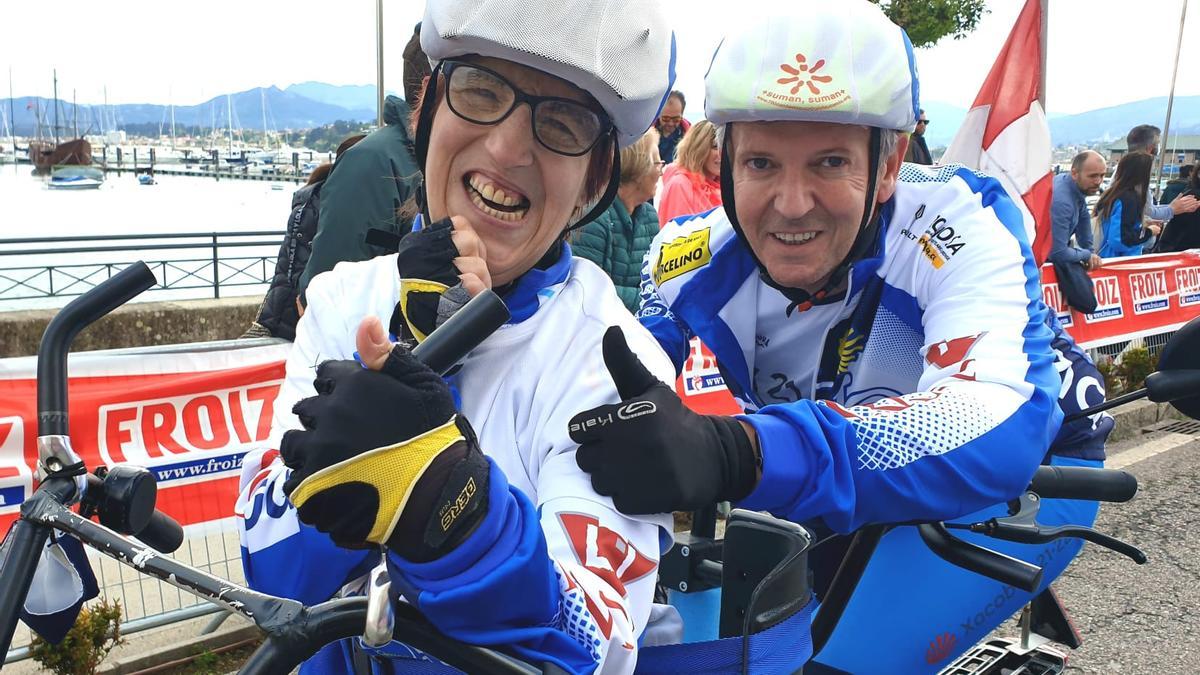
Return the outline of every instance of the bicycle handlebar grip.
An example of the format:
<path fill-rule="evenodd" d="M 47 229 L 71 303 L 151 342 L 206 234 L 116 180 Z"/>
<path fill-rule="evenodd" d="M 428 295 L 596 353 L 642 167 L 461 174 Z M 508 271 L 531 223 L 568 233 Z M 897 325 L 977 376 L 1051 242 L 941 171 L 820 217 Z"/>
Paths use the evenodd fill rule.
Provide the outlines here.
<path fill-rule="evenodd" d="M 510 318 L 510 313 L 501 298 L 489 288 L 469 301 L 443 324 L 436 329 L 412 351 L 413 356 L 439 374 L 444 374 Z"/>
<path fill-rule="evenodd" d="M 131 265 L 72 301 L 56 314 L 46 328 L 39 345 L 37 365 L 37 379 L 38 435 L 68 435 L 67 377 L 67 355 L 72 341 L 82 329 L 157 283 L 156 278 L 145 263 L 140 261 Z"/>
<path fill-rule="evenodd" d="M 177 550 L 183 542 L 184 534 L 182 526 L 170 516 L 156 509 L 151 515 L 147 524 L 136 536 L 140 540 L 161 553 L 170 554 Z"/>
<path fill-rule="evenodd" d="M 1040 466 L 1035 474 L 1028 489 L 1042 498 L 1054 498 L 1112 502 L 1126 502 L 1133 498 L 1138 490 L 1137 478 L 1125 471 L 1092 467 Z"/>
<path fill-rule="evenodd" d="M 1043 568 L 1027 562 L 959 539 L 950 534 L 942 523 L 925 523 L 917 526 L 921 538 L 931 551 L 947 562 L 1030 593 L 1035 592 L 1040 585 L 1043 577 Z"/>

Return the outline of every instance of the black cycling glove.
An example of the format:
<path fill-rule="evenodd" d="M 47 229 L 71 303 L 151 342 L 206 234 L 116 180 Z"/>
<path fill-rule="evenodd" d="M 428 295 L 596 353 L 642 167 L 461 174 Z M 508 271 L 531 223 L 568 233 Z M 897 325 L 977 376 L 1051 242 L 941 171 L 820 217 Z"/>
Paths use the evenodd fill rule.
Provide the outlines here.
<path fill-rule="evenodd" d="M 370 371 L 355 361 L 326 361 L 318 366 L 314 384 L 319 395 L 299 401 L 293 408 L 305 430 L 289 430 L 283 437 L 279 453 L 292 472 L 283 489 L 297 509 L 300 520 L 331 536 L 337 545 L 354 549 L 383 544 L 410 561 L 423 562 L 442 556 L 467 537 L 486 514 L 489 466 L 466 419 L 456 413 L 452 395 L 443 379 L 400 347 L 394 347 L 380 372 Z"/>
<path fill-rule="evenodd" d="M 401 239 L 398 249 L 397 266 L 401 282 L 400 299 L 390 321 L 389 330 L 403 344 L 411 349 L 470 299 L 459 280 L 459 271 L 453 264 L 459 253 L 451 237 L 453 231 L 451 219 L 444 218 L 418 231 L 409 233 Z"/>
<path fill-rule="evenodd" d="M 737 501 L 747 496 L 757 483 L 761 463 L 748 435 L 736 418 L 696 414 L 687 408 L 673 390 L 652 375 L 629 348 L 620 327 L 610 327 L 603 338 L 603 357 L 623 401 L 580 413 L 571 419 L 568 430 L 572 439 L 581 445 L 575 457 L 581 469 L 591 474 L 592 485 L 599 494 L 611 496 L 617 509 L 630 515 L 697 509 L 719 501 Z"/>

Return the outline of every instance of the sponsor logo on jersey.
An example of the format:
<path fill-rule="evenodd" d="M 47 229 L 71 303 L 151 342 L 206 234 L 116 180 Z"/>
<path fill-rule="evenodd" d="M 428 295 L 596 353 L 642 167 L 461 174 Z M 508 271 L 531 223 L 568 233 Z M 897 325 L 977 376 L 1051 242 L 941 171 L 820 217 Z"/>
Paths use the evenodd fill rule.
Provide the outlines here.
<path fill-rule="evenodd" d="M 1162 270 L 1130 274 L 1129 281 L 1134 313 L 1139 314 L 1168 310 L 1170 306 L 1169 293 L 1167 288 L 1166 273 Z"/>
<path fill-rule="evenodd" d="M 1061 290 L 1057 283 L 1053 283 L 1043 285 L 1043 301 L 1046 306 L 1054 312 L 1061 325 L 1068 327 L 1072 325 L 1073 321 L 1072 314 L 1064 293 Z"/>
<path fill-rule="evenodd" d="M 848 372 L 850 367 L 858 358 L 865 348 L 866 342 L 866 337 L 860 333 L 856 333 L 853 327 L 848 329 L 839 342 L 838 349 L 838 355 L 839 361 L 838 366 L 837 375 Z"/>
<path fill-rule="evenodd" d="M 1118 277 L 1112 276 L 1103 276 L 1093 279 L 1093 286 L 1097 300 L 1097 308 L 1094 313 L 1087 315 L 1088 321 L 1092 323 L 1117 319 L 1123 317 L 1122 299 Z"/>
<path fill-rule="evenodd" d="M 985 333 L 945 340 L 929 346 L 925 356 L 928 363 L 939 368 L 946 368 L 965 360 L 967 356 L 976 343 Z"/>
<path fill-rule="evenodd" d="M 602 579 L 623 597 L 627 597 L 626 586 L 654 572 L 657 566 L 656 562 L 642 554 L 631 542 L 617 532 L 601 525 L 595 516 L 586 514 L 561 512 L 558 517 L 579 563 Z"/>
<path fill-rule="evenodd" d="M 1200 304 L 1200 267 L 1191 266 L 1178 268 L 1174 271 L 1180 306 L 1186 306 Z"/>
<path fill-rule="evenodd" d="M 712 260 L 709 246 L 710 228 L 706 228 L 683 236 L 663 244 L 653 271 L 654 282 L 659 285 L 706 265 Z"/>
<path fill-rule="evenodd" d="M 697 394 L 710 390 L 726 388 L 723 376 L 718 373 L 712 373 L 708 374 L 699 374 L 693 375 L 684 379 L 685 389 L 685 393 L 690 394 Z"/>
<path fill-rule="evenodd" d="M 844 88 L 836 89 L 828 88 L 835 83 L 833 76 L 822 72 L 827 64 L 826 59 L 818 59 L 812 62 L 802 53 L 795 53 L 793 62 L 786 62 L 779 65 L 781 75 L 771 88 L 762 89 L 757 97 L 759 101 L 779 107 L 808 110 L 822 110 L 836 107 L 850 100 L 851 97 Z"/>
<path fill-rule="evenodd" d="M 966 245 L 962 237 L 948 221 L 939 214 L 920 237 L 918 242 L 925 257 L 935 269 L 939 269 Z"/>

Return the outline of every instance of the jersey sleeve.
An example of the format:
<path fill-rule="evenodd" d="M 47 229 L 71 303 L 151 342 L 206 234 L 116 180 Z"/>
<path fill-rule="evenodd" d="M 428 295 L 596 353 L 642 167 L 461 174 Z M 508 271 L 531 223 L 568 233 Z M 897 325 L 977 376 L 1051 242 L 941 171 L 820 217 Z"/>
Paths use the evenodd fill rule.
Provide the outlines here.
<path fill-rule="evenodd" d="M 573 357 L 558 370 L 570 369 L 571 376 L 538 383 L 538 398 L 553 403 L 539 414 L 533 446 L 542 448 L 533 475 L 538 502 L 509 484 L 505 474 L 492 463 L 487 516 L 473 534 L 450 554 L 429 563 L 410 563 L 389 552 L 388 561 L 393 581 L 443 633 L 469 643 L 502 647 L 535 664 L 552 663 L 572 673 L 633 673 L 639 643 L 649 619 L 660 552 L 670 541 L 670 515 L 631 517 L 617 513 L 610 499 L 597 495 L 575 461 L 576 445 L 569 439 L 569 419 L 580 410 L 619 400 L 614 385 L 579 385 L 599 381 L 598 374 L 581 370 L 603 368 L 597 335 L 595 350 L 567 350 Z M 639 330 L 630 343 L 660 378 L 670 377 L 666 360 L 647 334 Z"/>
<path fill-rule="evenodd" d="M 673 314 L 667 301 L 661 295 L 652 273 L 654 263 L 659 257 L 665 233 L 673 232 L 673 224 L 669 224 L 654 239 L 643 260 L 640 279 L 640 307 L 636 314 L 638 320 L 657 341 L 670 360 L 677 375 L 681 372 L 690 352 L 689 342 L 695 333 Z"/>
<path fill-rule="evenodd" d="M 282 486 L 291 473 L 279 457 L 278 446 L 286 430 L 302 428 L 291 409 L 296 402 L 316 394 L 313 384 L 316 365 L 324 360 L 350 358 L 334 337 L 346 335 L 347 328 L 330 293 L 331 280 L 326 276 L 317 278 L 309 288 L 309 306 L 298 325 L 296 338 L 286 363 L 286 377 L 276 400 L 271 432 L 266 446 L 247 453 L 244 460 L 235 512 L 240 535 L 243 566 L 247 582 L 253 589 L 311 604 L 329 599 L 347 582 L 365 573 L 378 558 L 373 552 L 338 548 L 328 536 L 299 521 L 296 509 L 284 494 Z"/>
<path fill-rule="evenodd" d="M 1058 431 L 1062 417 L 1056 402 L 1061 383 L 1055 369 L 1046 309 L 1040 300 L 1040 280 L 1019 213 L 996 181 L 971 174 L 962 178 L 971 190 L 938 207 L 959 236 L 938 265 L 919 259 L 914 262 L 914 292 L 922 311 L 924 368 L 916 392 L 847 408 L 832 402 L 803 401 L 766 407 L 744 419 L 756 429 L 764 460 L 763 480 L 743 505 L 799 521 L 819 519 L 838 532 L 849 532 L 869 523 L 946 520 L 1013 498 L 1025 488 Z M 923 255 L 914 244 L 914 255 Z"/>

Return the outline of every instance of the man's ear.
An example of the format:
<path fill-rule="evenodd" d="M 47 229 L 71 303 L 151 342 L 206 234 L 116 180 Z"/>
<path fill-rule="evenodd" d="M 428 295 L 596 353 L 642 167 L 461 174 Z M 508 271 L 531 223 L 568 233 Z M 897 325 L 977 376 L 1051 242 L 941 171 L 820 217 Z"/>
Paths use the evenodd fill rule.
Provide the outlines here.
<path fill-rule="evenodd" d="M 910 136 L 906 134 L 900 134 L 894 151 L 883 163 L 883 172 L 877 183 L 876 202 L 881 204 L 889 200 L 894 194 L 900 168 L 910 143 Z"/>

